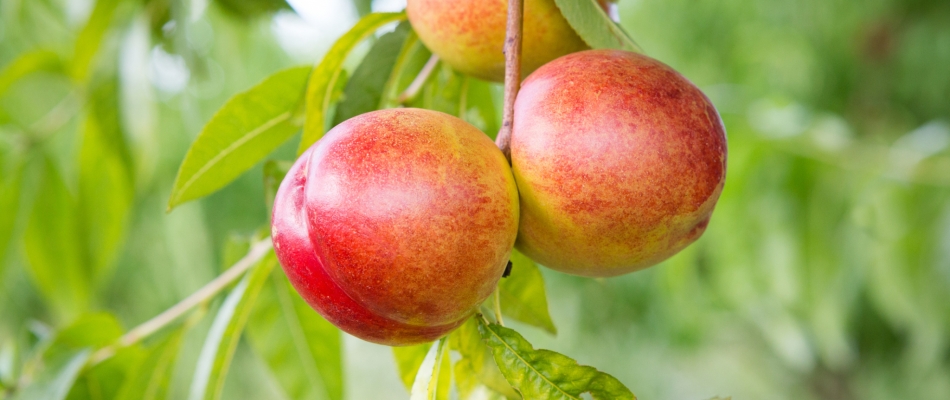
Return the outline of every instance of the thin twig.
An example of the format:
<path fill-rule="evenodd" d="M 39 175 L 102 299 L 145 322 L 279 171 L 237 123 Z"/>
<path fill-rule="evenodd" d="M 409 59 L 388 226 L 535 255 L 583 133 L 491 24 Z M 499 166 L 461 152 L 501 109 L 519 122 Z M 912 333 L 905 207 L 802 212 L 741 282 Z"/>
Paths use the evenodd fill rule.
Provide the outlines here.
<path fill-rule="evenodd" d="M 496 138 L 496 143 L 510 163 L 510 144 L 513 125 L 513 119 L 515 99 L 520 88 L 521 78 L 521 62 L 524 0 L 509 0 L 506 32 L 506 39 L 504 48 L 505 58 L 505 83 L 504 92 L 503 125 Z"/>
<path fill-rule="evenodd" d="M 238 279 L 248 270 L 259 262 L 272 248 L 272 242 L 269 237 L 252 246 L 248 254 L 219 276 L 189 296 L 165 311 L 131 330 L 120 338 L 115 344 L 101 349 L 92 355 L 89 365 L 95 365 L 114 355 L 117 350 L 130 346 L 153 334 L 173 322 L 193 308 L 208 301 L 232 283 Z"/>
<path fill-rule="evenodd" d="M 432 55 L 411 83 L 397 98 L 397 102 L 402 105 L 416 97 L 433 72 L 439 61 L 439 57 L 433 53 Z"/>
<path fill-rule="evenodd" d="M 500 300 L 500 288 L 496 288 L 496 289 L 493 295 L 493 309 L 496 321 L 499 325 L 503 326 L 505 325 L 502 316 Z"/>

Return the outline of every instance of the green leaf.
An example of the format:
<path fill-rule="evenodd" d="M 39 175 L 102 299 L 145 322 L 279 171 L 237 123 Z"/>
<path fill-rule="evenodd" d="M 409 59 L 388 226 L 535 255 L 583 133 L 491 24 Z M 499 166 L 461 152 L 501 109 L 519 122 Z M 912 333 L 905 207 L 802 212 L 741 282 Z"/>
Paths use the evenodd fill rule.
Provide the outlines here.
<path fill-rule="evenodd" d="M 190 400 L 215 400 L 220 399 L 229 367 L 235 353 L 241 335 L 250 316 L 253 306 L 271 271 L 277 262 L 273 252 L 269 252 L 267 256 L 244 277 L 228 295 L 218 311 L 206 338 L 198 359 L 189 396 Z"/>
<path fill-rule="evenodd" d="M 416 32 L 411 30 L 409 35 L 404 43 L 399 55 L 392 70 L 389 80 L 386 82 L 379 108 L 392 108 L 400 105 L 397 100 L 399 96 L 412 82 L 424 66 L 431 56 L 431 52 L 419 41 Z"/>
<path fill-rule="evenodd" d="M 340 331 L 314 311 L 293 289 L 282 271 L 276 270 L 271 275 L 270 281 L 264 288 L 254 309 L 248 329 L 250 344 L 255 351 L 267 364 L 289 399 L 326 399 L 339 400 L 343 398 L 343 379 L 342 340 Z"/>
<path fill-rule="evenodd" d="M 82 349 L 65 356 L 62 361 L 52 363 L 50 367 L 44 369 L 38 377 L 32 383 L 17 394 L 14 400 L 61 400 L 65 399 L 80 373 L 92 354 L 90 349 Z"/>
<path fill-rule="evenodd" d="M 474 317 L 468 320 L 449 336 L 450 346 L 461 355 L 461 361 L 466 361 L 467 365 L 455 368 L 468 368 L 480 383 L 493 391 L 510 398 L 516 399 L 520 397 L 506 380 L 493 359 L 491 351 L 482 339 L 478 329 L 478 324 Z"/>
<path fill-rule="evenodd" d="M 425 108 L 443 112 L 452 115 L 459 115 L 462 104 L 463 86 L 466 76 L 456 71 L 446 63 L 439 63 L 439 67 L 435 71 L 432 77 L 423 89 L 422 106 Z"/>
<path fill-rule="evenodd" d="M 7 174 L 0 176 L 0 210 L 6 210 L 0 214 L 0 277 L 2 277 L 7 263 L 4 262 L 7 249 L 9 248 L 10 242 L 16 228 L 20 205 L 21 189 L 23 181 L 24 169 L 21 165 L 13 169 Z"/>
<path fill-rule="evenodd" d="M 511 329 L 487 322 L 483 317 L 478 317 L 478 329 L 482 338 L 492 350 L 495 361 L 510 384 L 526 399 L 581 399 L 581 393 L 589 392 L 594 399 L 635 399 L 633 393 L 615 378 L 592 367 L 580 365 L 574 360 L 564 355 L 552 351 L 540 349 L 536 350 L 518 333 Z"/>
<path fill-rule="evenodd" d="M 512 270 L 509 277 L 501 279 L 498 286 L 503 314 L 521 322 L 544 329 L 553 335 L 557 332 L 549 313 L 543 277 L 538 267 L 531 259 L 514 249 L 511 256 Z"/>
<path fill-rule="evenodd" d="M 115 109 L 116 85 L 106 85 L 92 96 L 94 111 L 86 118 L 79 158 L 79 191 L 78 202 L 83 237 L 87 250 L 93 282 L 100 282 L 108 276 L 126 232 L 126 220 L 134 199 L 131 165 Z"/>
<path fill-rule="evenodd" d="M 286 161 L 270 160 L 265 163 L 263 168 L 264 182 L 265 201 L 269 218 L 271 214 L 275 197 L 281 183 L 289 170 L 292 166 L 294 162 Z"/>
<path fill-rule="evenodd" d="M 477 79 L 467 79 L 467 85 L 463 92 L 462 99 L 465 103 L 460 106 L 463 115 L 460 117 L 475 126 L 494 140 L 501 125 L 500 116 L 501 112 L 498 106 L 501 102 L 500 98 L 496 101 L 493 91 L 500 91 L 496 85 Z"/>
<path fill-rule="evenodd" d="M 123 384 L 116 399 L 121 400 L 160 400 L 168 398 L 168 391 L 176 358 L 180 350 L 185 329 L 179 328 L 149 350 L 145 359 L 128 377 Z"/>
<path fill-rule="evenodd" d="M 137 345 L 120 349 L 113 355 L 107 359 L 91 367 L 84 369 L 67 396 L 67 400 L 85 400 L 114 399 L 118 396 L 123 384 L 132 373 L 144 360 L 147 352 Z"/>
<path fill-rule="evenodd" d="M 309 73 L 308 67 L 297 67 L 278 72 L 251 89 L 233 97 L 217 112 L 203 129 L 185 156 L 178 173 L 168 205 L 170 209 L 184 202 L 205 196 L 223 187 L 251 168 L 297 132 L 299 127 L 292 118 L 299 104 L 300 97 Z"/>
<path fill-rule="evenodd" d="M 448 354 L 448 347 L 445 345 L 448 340 L 444 337 L 431 346 L 423 361 L 420 366 L 415 378 L 411 391 L 410 400 L 437 400 L 448 399 L 451 381 L 451 365 Z"/>
<path fill-rule="evenodd" d="M 390 79 L 393 69 L 411 29 L 409 23 L 404 21 L 398 25 L 395 30 L 384 35 L 374 44 L 348 81 L 344 91 L 342 99 L 337 106 L 333 124 L 334 126 L 352 117 L 375 110 L 379 107 L 387 83 Z"/>
<path fill-rule="evenodd" d="M 73 59 L 71 65 L 71 74 L 75 80 L 83 81 L 87 79 L 89 75 L 90 68 L 95 56 L 98 52 L 106 32 L 109 28 L 119 0 L 97 0 L 92 12 L 88 20 L 76 39 L 75 49 Z"/>
<path fill-rule="evenodd" d="M 402 20 L 407 17 L 403 11 L 399 13 L 373 13 L 364 17 L 335 43 L 321 61 L 314 68 L 307 86 L 306 97 L 306 119 L 302 138 L 298 151 L 298 156 L 323 136 L 326 131 L 326 118 L 330 107 L 332 92 L 340 75 L 344 61 L 355 46 L 364 39 L 386 24 Z"/>
<path fill-rule="evenodd" d="M 587 44 L 595 49 L 613 49 L 642 52 L 639 47 L 619 25 L 614 22 L 596 0 L 555 0 L 556 4 L 570 25 Z"/>
<path fill-rule="evenodd" d="M 47 161 L 43 180 L 38 193 L 26 228 L 24 240 L 30 276 L 45 298 L 60 317 L 66 319 L 77 315 L 88 307 L 91 291 L 91 273 L 88 269 L 80 231 L 77 202 L 52 163 Z"/>
<path fill-rule="evenodd" d="M 398 347 L 393 347 L 393 352 L 400 378 L 407 390 L 411 390 L 416 376 L 422 363 L 432 346 L 431 342 L 417 345 Z"/>
<path fill-rule="evenodd" d="M 3 68 L 0 72 L 0 95 L 4 94 L 12 84 L 21 78 L 37 71 L 50 70 L 54 70 L 61 67 L 61 62 L 57 54 L 51 51 L 45 50 L 34 50 L 21 55 Z"/>
<path fill-rule="evenodd" d="M 47 359 L 58 359 L 64 354 L 72 353 L 79 349 L 90 348 L 94 350 L 104 347 L 116 341 L 123 333 L 123 329 L 115 316 L 108 313 L 95 313 L 83 315 L 56 333 L 51 343 L 42 356 Z"/>

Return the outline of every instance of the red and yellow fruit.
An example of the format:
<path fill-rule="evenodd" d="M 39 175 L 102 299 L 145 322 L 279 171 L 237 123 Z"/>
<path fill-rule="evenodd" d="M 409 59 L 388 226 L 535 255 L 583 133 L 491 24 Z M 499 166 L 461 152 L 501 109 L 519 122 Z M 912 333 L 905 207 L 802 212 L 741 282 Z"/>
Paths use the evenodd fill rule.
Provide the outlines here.
<path fill-rule="evenodd" d="M 462 324 L 493 291 L 504 270 L 515 239 L 519 214 L 517 193 L 507 161 L 487 136 L 466 122 L 443 113 L 418 109 L 395 109 L 367 113 L 341 123 L 298 159 L 279 189 L 274 206 L 272 230 L 275 251 L 288 277 L 301 296 L 330 322 L 359 338 L 386 345 L 406 345 L 434 340 Z"/>
<path fill-rule="evenodd" d="M 512 168 L 521 196 L 521 219 L 516 248 L 549 268 L 572 274 L 596 277 L 616 276 L 651 266 L 673 255 L 697 239 L 705 229 L 724 184 L 726 169 L 726 139 L 723 124 L 711 102 L 698 88 L 670 67 L 643 55 L 623 51 L 593 50 L 566 55 L 538 69 L 525 80 L 516 102 L 511 147 Z"/>

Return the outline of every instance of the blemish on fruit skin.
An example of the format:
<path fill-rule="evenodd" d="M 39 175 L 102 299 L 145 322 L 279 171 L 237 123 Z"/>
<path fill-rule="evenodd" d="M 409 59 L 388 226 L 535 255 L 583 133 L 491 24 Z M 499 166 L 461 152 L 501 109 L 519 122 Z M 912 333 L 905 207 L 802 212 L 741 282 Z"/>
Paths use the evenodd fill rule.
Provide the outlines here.
<path fill-rule="evenodd" d="M 725 133 L 716 111 L 701 92 L 669 67 L 648 58 L 630 53 L 606 50 L 577 53 L 558 59 L 532 74 L 523 85 L 516 106 L 515 126 L 512 141 L 512 166 L 522 194 L 521 229 L 517 246 L 542 264 L 571 273 L 598 276 L 617 275 L 657 263 L 695 240 L 705 230 L 696 223 L 708 217 L 721 191 L 725 173 Z M 580 90 L 570 86 L 573 81 L 585 81 Z"/>

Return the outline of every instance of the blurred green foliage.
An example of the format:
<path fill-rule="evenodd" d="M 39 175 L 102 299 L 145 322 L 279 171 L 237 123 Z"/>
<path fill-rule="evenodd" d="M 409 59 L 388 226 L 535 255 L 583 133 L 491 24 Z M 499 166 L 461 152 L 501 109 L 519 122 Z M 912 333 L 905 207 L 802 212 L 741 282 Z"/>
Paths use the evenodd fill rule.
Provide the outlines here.
<path fill-rule="evenodd" d="M 512 323 L 537 348 L 554 349 L 615 376 L 643 399 L 702 399 L 719 395 L 750 399 L 946 399 L 950 391 L 950 2 L 938 0 L 729 0 L 619 0 L 620 21 L 646 53 L 669 64 L 702 87 L 721 111 L 730 138 L 727 185 L 709 228 L 699 242 L 660 266 L 619 278 L 594 280 L 563 275 L 542 268 L 557 336 L 526 324 Z M 202 127 L 228 98 L 281 69 L 315 61 L 291 55 L 278 41 L 279 18 L 295 18 L 283 1 L 71 0 L 3 0 L 0 4 L 0 398 L 41 363 L 64 365 L 61 376 L 35 376 L 35 380 L 67 379 L 91 355 L 87 349 L 105 343 L 192 293 L 234 262 L 235 241 L 246 243 L 268 221 L 262 166 L 258 165 L 216 194 L 164 213 L 179 163 Z M 155 372 L 168 398 L 186 398 L 211 318 L 204 318 L 185 333 L 173 329 L 84 373 L 69 398 L 86 398 L 95 389 L 132 398 L 134 390 L 99 384 L 138 359 L 175 360 L 172 368 Z M 275 398 L 283 395 L 280 381 L 293 380 L 300 393 L 310 393 L 298 382 L 336 373 L 330 369 L 276 377 L 267 368 L 291 351 L 278 346 L 283 336 L 251 329 L 251 340 L 235 343 L 234 364 L 223 387 L 223 398 Z M 499 87 L 459 75 L 442 66 L 413 104 L 454 112 L 462 107 L 450 94 L 467 89 L 465 117 L 492 136 L 497 129 Z M 331 398 L 404 398 L 395 364 L 374 347 L 346 338 L 343 344 L 346 387 L 327 390 Z M 299 304 L 286 302 L 286 284 L 278 274 L 263 289 L 262 298 L 299 312 Z M 293 160 L 296 141 L 280 146 L 272 159 Z M 371 11 L 371 1 L 354 1 L 353 16 Z M 408 55 L 417 70 L 427 58 L 425 50 Z M 352 76 L 365 46 L 344 64 Z M 338 31 L 312 46 L 328 49 Z M 318 322 L 299 329 L 326 333 Z M 132 369 L 135 380 L 150 372 Z M 217 311 L 219 300 L 205 306 Z"/>

